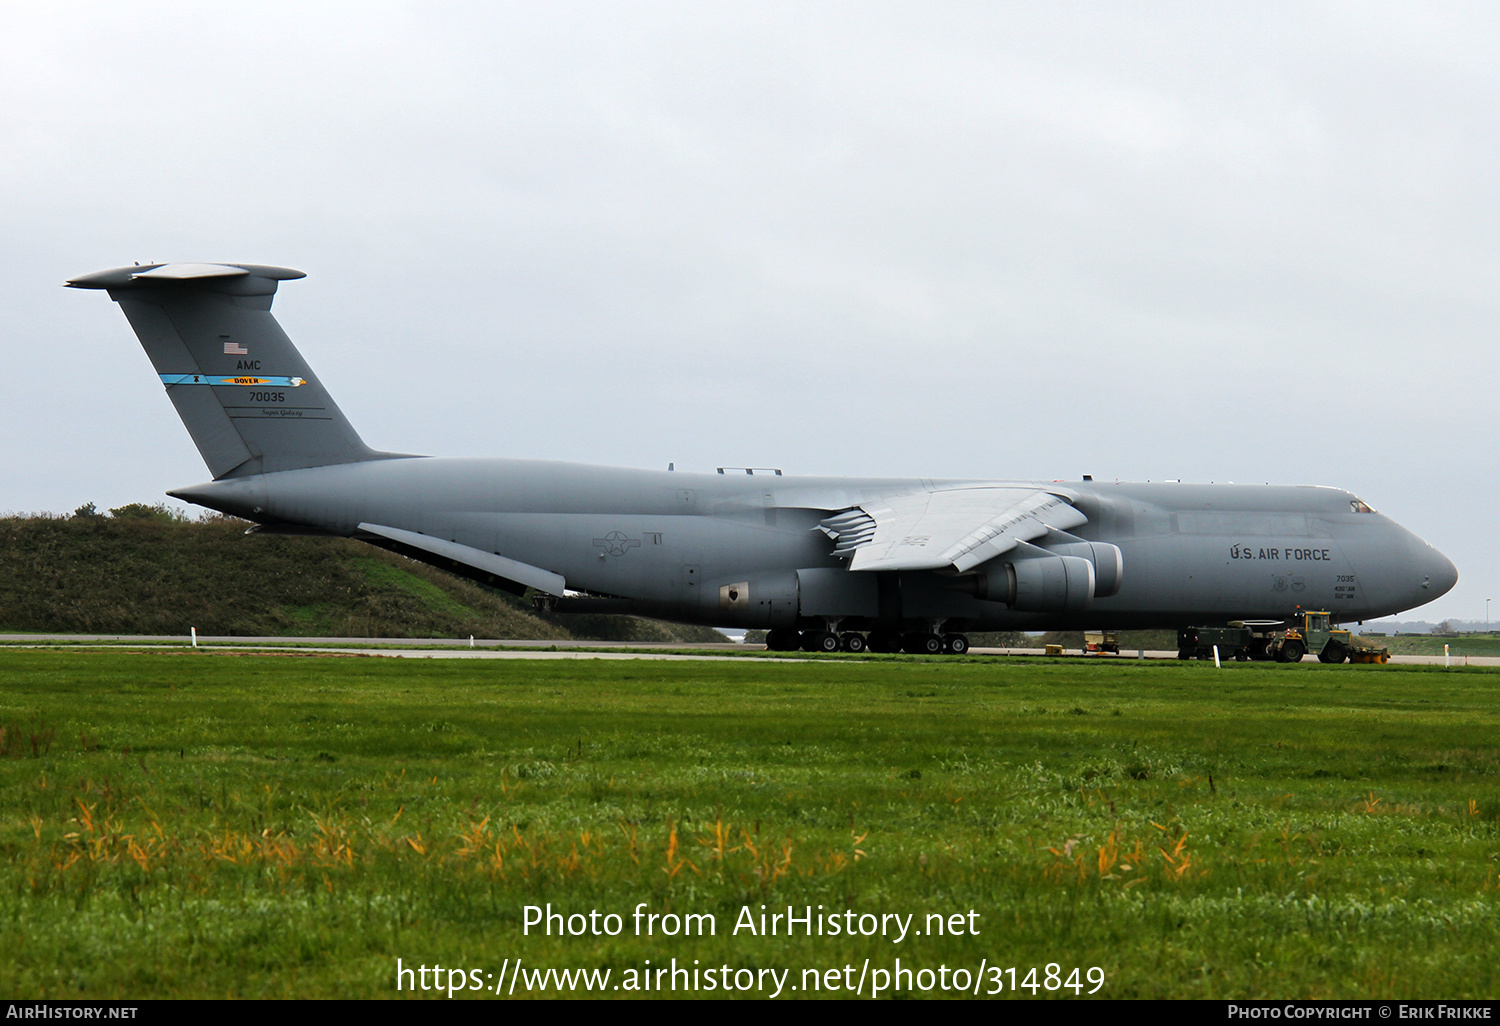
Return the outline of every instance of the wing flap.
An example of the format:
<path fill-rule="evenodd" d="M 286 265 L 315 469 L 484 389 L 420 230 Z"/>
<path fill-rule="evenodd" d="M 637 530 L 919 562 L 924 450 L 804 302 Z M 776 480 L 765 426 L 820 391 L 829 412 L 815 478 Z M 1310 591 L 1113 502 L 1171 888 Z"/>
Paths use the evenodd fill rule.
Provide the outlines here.
<path fill-rule="evenodd" d="M 1014 548 L 1017 544 L 1045 536 L 1051 530 L 1065 531 L 1088 522 L 1086 516 L 1060 496 L 1040 489 L 1014 486 L 984 486 L 938 490 L 884 498 L 876 502 L 868 502 L 824 519 L 818 527 L 836 541 L 834 555 L 849 558 L 851 571 L 948 570 L 963 573 Z"/>

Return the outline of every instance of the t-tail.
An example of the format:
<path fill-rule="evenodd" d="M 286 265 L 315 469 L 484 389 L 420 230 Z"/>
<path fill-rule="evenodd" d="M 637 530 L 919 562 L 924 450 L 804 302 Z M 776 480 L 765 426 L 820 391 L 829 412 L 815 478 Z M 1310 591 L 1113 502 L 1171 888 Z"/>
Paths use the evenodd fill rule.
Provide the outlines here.
<path fill-rule="evenodd" d="M 395 454 L 373 450 L 364 444 L 270 312 L 279 281 L 305 277 L 302 271 L 268 265 L 169 263 L 111 269 L 69 280 L 68 287 L 103 289 L 122 307 L 214 479 L 387 458 Z"/>

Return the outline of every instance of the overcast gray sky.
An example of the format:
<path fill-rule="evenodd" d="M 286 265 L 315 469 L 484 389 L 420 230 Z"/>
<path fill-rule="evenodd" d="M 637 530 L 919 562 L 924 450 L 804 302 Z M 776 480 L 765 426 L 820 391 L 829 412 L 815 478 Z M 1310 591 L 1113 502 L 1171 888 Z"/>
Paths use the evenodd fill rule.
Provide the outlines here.
<path fill-rule="evenodd" d="M 749 464 L 806 473 L 1302 483 L 1345 486 L 1444 550 L 1460 567 L 1459 586 L 1419 615 L 1479 619 L 1500 575 L 1496 427 L 1500 283 L 1500 12 L 1481 3 L 613 3 L 0 3 L 0 335 L 12 384 L 0 409 L 0 511 L 148 502 L 208 475 L 119 310 L 100 294 L 62 290 L 64 278 L 138 260 L 269 262 L 309 272 L 277 295 L 276 314 L 369 444 L 442 455 L 507 455 L 690 470 Z"/>

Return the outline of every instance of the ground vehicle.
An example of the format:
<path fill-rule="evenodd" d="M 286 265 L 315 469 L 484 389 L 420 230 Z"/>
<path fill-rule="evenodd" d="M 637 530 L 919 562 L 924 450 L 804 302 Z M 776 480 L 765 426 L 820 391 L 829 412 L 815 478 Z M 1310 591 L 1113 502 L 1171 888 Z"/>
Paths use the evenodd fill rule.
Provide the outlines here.
<path fill-rule="evenodd" d="M 1223 627 L 1197 627 L 1181 629 L 1178 633 L 1178 655 L 1179 659 L 1210 658 L 1216 645 L 1221 658 L 1273 660 L 1280 662 L 1298 662 L 1309 652 L 1314 652 L 1323 663 L 1340 663 L 1347 660 L 1363 662 L 1385 662 L 1386 650 L 1355 648 L 1350 631 L 1332 626 L 1328 611 L 1302 611 L 1298 620 L 1289 626 L 1261 621 L 1234 621 Z"/>
<path fill-rule="evenodd" d="M 1119 631 L 1084 631 L 1084 654 L 1097 653 L 1119 653 Z"/>
<path fill-rule="evenodd" d="M 1233 658 L 1238 661 L 1245 661 L 1252 658 L 1267 659 L 1265 635 L 1258 635 L 1253 628 L 1240 621 L 1236 621 L 1225 627 L 1205 627 L 1185 628 L 1178 631 L 1178 658 L 1183 660 L 1195 658 L 1205 659 L 1212 658 L 1213 651 L 1216 647 L 1221 658 Z"/>
<path fill-rule="evenodd" d="M 1331 627 L 1329 612 L 1303 612 L 1301 624 L 1288 628 L 1270 641 L 1266 650 L 1279 662 L 1298 662 L 1308 652 L 1316 653 L 1320 661 L 1327 663 L 1340 663 L 1345 662 L 1352 647 L 1351 631 Z"/>

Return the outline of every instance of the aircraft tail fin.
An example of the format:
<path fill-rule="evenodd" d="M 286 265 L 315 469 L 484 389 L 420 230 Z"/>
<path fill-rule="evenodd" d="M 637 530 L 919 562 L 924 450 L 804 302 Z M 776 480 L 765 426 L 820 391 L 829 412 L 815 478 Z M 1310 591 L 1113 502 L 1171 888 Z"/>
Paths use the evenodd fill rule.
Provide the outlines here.
<path fill-rule="evenodd" d="M 121 306 L 214 478 L 378 459 L 393 455 L 372 450 L 362 441 L 269 311 L 279 282 L 304 277 L 302 272 L 278 266 L 170 263 L 112 269 L 69 280 L 68 287 L 103 289 Z"/>

